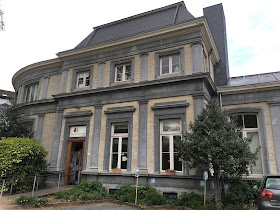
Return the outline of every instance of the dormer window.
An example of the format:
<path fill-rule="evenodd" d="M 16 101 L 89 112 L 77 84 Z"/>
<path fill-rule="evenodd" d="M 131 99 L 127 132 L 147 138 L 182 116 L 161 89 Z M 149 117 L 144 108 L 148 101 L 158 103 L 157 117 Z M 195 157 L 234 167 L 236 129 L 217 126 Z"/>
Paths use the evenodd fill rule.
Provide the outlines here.
<path fill-rule="evenodd" d="M 131 74 L 132 76 L 131 69 L 131 64 L 129 63 L 127 64 L 117 65 L 115 68 L 115 82 L 118 82 L 131 80 Z"/>
<path fill-rule="evenodd" d="M 160 58 L 160 73 L 161 75 L 168 74 L 179 73 L 180 71 L 180 55 L 178 54 L 174 54 L 176 55 L 165 56 Z"/>
<path fill-rule="evenodd" d="M 33 84 L 26 87 L 25 100 L 25 102 L 30 102 L 34 101 L 38 99 L 37 96 L 38 98 L 38 88 L 39 84 L 37 83 L 35 84 Z"/>
<path fill-rule="evenodd" d="M 88 71 L 86 72 L 82 72 L 77 74 L 77 84 L 76 88 L 80 88 L 89 87 L 90 83 L 90 72 Z"/>

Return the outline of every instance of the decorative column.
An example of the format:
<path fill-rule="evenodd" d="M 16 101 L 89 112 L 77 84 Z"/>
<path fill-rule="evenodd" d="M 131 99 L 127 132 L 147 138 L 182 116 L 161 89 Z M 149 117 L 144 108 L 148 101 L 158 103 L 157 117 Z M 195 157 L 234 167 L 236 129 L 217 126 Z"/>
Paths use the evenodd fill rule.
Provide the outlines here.
<path fill-rule="evenodd" d="M 102 105 L 95 105 L 94 123 L 93 133 L 93 137 L 91 153 L 91 157 L 89 169 L 92 171 L 94 171 L 98 172 L 98 163 L 99 149 L 100 135 L 101 125 L 102 109 Z"/>
<path fill-rule="evenodd" d="M 47 97 L 48 85 L 49 81 L 49 77 L 45 77 L 43 83 L 42 98 L 42 99 L 46 99 Z"/>
<path fill-rule="evenodd" d="M 103 83 L 104 75 L 105 62 L 100 62 L 98 68 L 98 81 L 97 85 L 98 89 L 99 87 L 103 87 Z"/>
<path fill-rule="evenodd" d="M 139 102 L 139 123 L 138 149 L 138 166 L 140 173 L 140 174 L 147 173 L 147 125 L 148 107 L 148 100 L 142 100 L 140 101 Z"/>
<path fill-rule="evenodd" d="M 62 70 L 61 82 L 60 93 L 65 93 L 66 91 L 67 83 L 68 73 L 68 69 L 62 69 Z"/>
<path fill-rule="evenodd" d="M 57 163 L 59 148 L 61 132 L 62 122 L 63 118 L 63 114 L 64 110 L 62 109 L 58 109 L 56 115 L 55 129 L 54 134 L 52 147 L 50 163 L 49 170 L 57 170 Z"/>
<path fill-rule="evenodd" d="M 198 42 L 199 43 L 193 43 L 192 46 L 192 72 L 195 73 L 199 73 L 204 72 L 203 49 L 202 43 Z"/>
<path fill-rule="evenodd" d="M 271 118 L 273 133 L 274 142 L 275 148 L 276 160 L 277 168 L 277 172 L 280 173 L 280 128 L 280 101 L 275 101 L 277 102 L 269 102 L 270 108 Z"/>
<path fill-rule="evenodd" d="M 142 53 L 141 56 L 141 68 L 140 81 L 147 81 L 148 67 L 148 53 Z"/>
<path fill-rule="evenodd" d="M 37 142 L 41 142 L 43 127 L 44 119 L 44 115 L 46 114 L 39 114 L 38 117 L 38 121 L 36 135 L 36 140 Z"/>

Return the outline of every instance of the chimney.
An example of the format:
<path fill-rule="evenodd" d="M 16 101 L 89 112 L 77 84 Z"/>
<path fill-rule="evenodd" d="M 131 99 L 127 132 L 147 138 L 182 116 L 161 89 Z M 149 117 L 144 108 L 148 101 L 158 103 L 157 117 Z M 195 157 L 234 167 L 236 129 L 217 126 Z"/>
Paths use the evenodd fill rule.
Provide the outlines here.
<path fill-rule="evenodd" d="M 222 4 L 218 4 L 203 9 L 204 17 L 206 17 L 209 26 L 215 42 L 220 58 L 220 62 L 218 63 L 214 66 L 214 71 L 215 83 L 218 87 L 219 86 L 227 85 L 229 78 L 228 54 L 227 44 L 226 25 L 224 13 Z"/>

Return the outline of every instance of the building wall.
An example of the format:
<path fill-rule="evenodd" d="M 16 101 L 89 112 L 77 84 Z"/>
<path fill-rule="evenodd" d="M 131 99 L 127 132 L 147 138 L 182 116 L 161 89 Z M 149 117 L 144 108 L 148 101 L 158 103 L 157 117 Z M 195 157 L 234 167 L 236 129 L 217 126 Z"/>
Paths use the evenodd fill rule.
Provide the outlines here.
<path fill-rule="evenodd" d="M 61 74 L 56 74 L 58 75 L 54 75 L 49 78 L 48 89 L 47 95 L 47 99 L 53 98 L 52 94 L 53 95 L 55 95 L 61 93 L 59 92 L 60 90 Z"/>

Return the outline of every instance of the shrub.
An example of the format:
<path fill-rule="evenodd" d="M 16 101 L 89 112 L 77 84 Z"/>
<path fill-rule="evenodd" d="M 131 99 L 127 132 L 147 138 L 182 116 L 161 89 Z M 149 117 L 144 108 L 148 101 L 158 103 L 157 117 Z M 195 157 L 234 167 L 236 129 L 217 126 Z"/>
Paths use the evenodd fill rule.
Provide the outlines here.
<path fill-rule="evenodd" d="M 81 184 L 77 185 L 75 185 L 72 189 L 68 190 L 60 191 L 54 194 L 55 198 L 57 199 L 61 199 L 70 200 L 74 201 L 78 199 L 81 200 L 95 200 L 104 198 L 108 198 L 109 196 L 107 192 L 105 187 L 103 187 L 101 183 L 95 182 L 82 182 Z"/>
<path fill-rule="evenodd" d="M 178 205 L 181 206 L 186 206 L 197 209 L 198 208 L 203 205 L 203 197 L 193 192 L 189 193 L 185 193 L 181 194 L 178 200 Z"/>
<path fill-rule="evenodd" d="M 216 206 L 215 203 L 211 202 L 212 203 L 208 203 L 204 206 L 199 207 L 199 210 L 216 210 Z"/>
<path fill-rule="evenodd" d="M 164 196 L 159 193 L 157 193 L 155 189 L 153 187 L 145 186 L 139 186 L 137 190 L 137 203 L 142 205 L 151 206 L 158 205 L 162 205 L 166 203 L 166 200 Z M 114 198 L 123 202 L 135 203 L 136 188 L 129 185 L 122 185 L 124 186 L 119 186 L 117 191 L 114 194 Z"/>
<path fill-rule="evenodd" d="M 16 200 L 14 203 L 18 205 L 24 205 L 22 206 L 29 205 L 33 205 L 35 207 L 39 207 L 45 205 L 47 203 L 47 199 L 39 198 L 28 198 L 24 196 L 22 196 L 17 199 Z"/>
<path fill-rule="evenodd" d="M 243 204 L 256 205 L 257 201 L 257 192 L 258 190 L 253 188 L 256 185 L 260 186 L 260 181 L 252 180 L 251 180 L 231 179 L 226 181 L 228 182 L 229 187 L 226 193 L 225 198 L 225 202 L 226 204 L 243 205 Z"/>
<path fill-rule="evenodd" d="M 13 184 L 13 191 L 18 193 L 30 190 L 32 187 L 33 181 L 32 183 L 33 177 L 30 181 L 26 180 L 23 181 L 23 178 L 27 175 L 38 173 L 43 171 L 47 169 L 47 166 L 45 158 L 47 153 L 43 146 L 34 139 L 22 138 L 3 138 L 0 142 L 0 177 L 9 176 L 13 176 L 18 179 L 15 180 Z M 5 190 L 9 190 L 10 185 L 7 181 Z"/>

